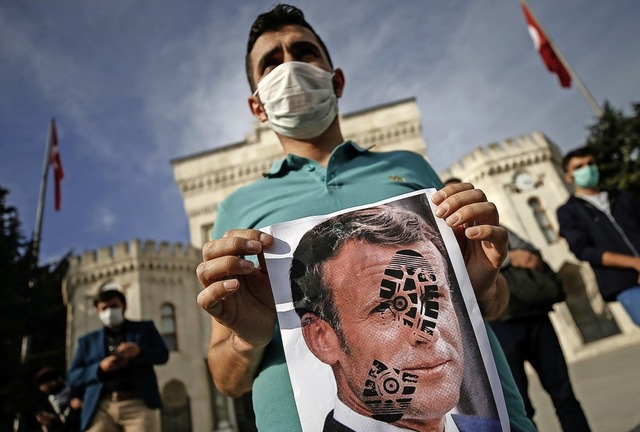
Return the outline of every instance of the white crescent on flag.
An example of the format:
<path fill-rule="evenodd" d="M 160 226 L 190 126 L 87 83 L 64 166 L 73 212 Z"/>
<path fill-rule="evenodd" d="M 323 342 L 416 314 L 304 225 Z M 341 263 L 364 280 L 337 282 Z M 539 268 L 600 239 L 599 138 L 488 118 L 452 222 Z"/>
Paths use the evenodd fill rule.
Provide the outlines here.
<path fill-rule="evenodd" d="M 535 47 L 536 51 L 540 51 L 541 41 L 541 36 L 537 29 L 534 27 L 530 25 L 528 25 L 528 31 Z"/>

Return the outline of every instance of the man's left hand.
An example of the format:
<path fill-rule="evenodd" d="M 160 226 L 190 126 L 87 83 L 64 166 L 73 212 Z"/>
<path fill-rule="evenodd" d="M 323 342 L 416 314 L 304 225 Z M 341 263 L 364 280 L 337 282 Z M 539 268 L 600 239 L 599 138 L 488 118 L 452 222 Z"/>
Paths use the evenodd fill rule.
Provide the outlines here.
<path fill-rule="evenodd" d="M 446 186 L 433 195 L 432 202 L 437 205 L 436 216 L 443 218 L 454 231 L 458 240 L 472 285 L 485 319 L 489 320 L 498 317 L 503 311 L 508 301 L 508 290 L 505 283 L 497 283 L 500 267 L 507 255 L 508 247 L 508 233 L 506 229 L 499 226 L 499 216 L 496 206 L 487 200 L 486 194 L 469 183 L 460 183 Z"/>

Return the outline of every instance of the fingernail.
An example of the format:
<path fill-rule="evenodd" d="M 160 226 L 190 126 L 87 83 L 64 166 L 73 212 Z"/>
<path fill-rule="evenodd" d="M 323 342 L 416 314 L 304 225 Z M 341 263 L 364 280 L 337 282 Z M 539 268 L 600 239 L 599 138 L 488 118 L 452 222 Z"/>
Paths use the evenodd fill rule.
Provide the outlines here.
<path fill-rule="evenodd" d="M 435 216 L 442 217 L 449 209 L 449 208 L 448 204 L 443 204 L 439 206 L 438 206 L 435 213 L 437 215 Z"/>
<path fill-rule="evenodd" d="M 437 193 L 433 194 L 431 199 L 434 204 L 437 204 L 443 200 L 442 194 L 439 192 L 435 192 Z"/>
<path fill-rule="evenodd" d="M 258 241 L 253 240 L 249 240 L 245 242 L 245 248 L 247 252 L 256 253 L 260 252 L 261 248 L 262 247 L 260 242 Z"/>
<path fill-rule="evenodd" d="M 233 280 L 228 280 L 224 282 L 223 283 L 223 288 L 227 291 L 231 291 L 236 289 L 237 287 L 237 281 Z"/>
<path fill-rule="evenodd" d="M 446 221 L 448 225 L 453 225 L 459 221 L 460 220 L 460 216 L 458 213 L 454 213 L 447 218 Z"/>
<path fill-rule="evenodd" d="M 270 242 L 270 236 L 264 233 L 262 233 L 259 239 L 262 244 Z"/>
<path fill-rule="evenodd" d="M 253 262 L 244 259 L 240 259 L 240 265 L 243 269 L 250 270 L 254 268 L 254 266 Z"/>
<path fill-rule="evenodd" d="M 480 229 L 476 227 L 470 227 L 472 228 L 468 228 L 466 231 L 467 236 L 472 237 L 474 237 L 480 234 Z"/>

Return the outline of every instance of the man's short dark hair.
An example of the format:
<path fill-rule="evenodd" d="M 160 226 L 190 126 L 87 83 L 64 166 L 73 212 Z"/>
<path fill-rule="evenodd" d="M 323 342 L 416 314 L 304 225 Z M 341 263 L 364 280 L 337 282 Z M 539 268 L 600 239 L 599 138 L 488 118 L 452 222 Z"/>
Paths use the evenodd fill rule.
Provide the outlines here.
<path fill-rule="evenodd" d="M 126 306 L 126 299 L 123 293 L 116 289 L 109 289 L 107 290 L 101 290 L 98 294 L 94 299 L 93 304 L 94 302 L 94 307 L 97 307 L 98 303 L 103 302 L 108 302 L 115 298 L 119 299 L 122 302 L 123 306 Z"/>
<path fill-rule="evenodd" d="M 320 46 L 326 55 L 331 66 L 333 66 L 330 56 L 325 44 L 309 23 L 305 20 L 304 13 L 299 9 L 294 6 L 286 4 L 278 4 L 273 9 L 258 16 L 254 22 L 250 30 L 245 60 L 246 73 L 252 93 L 256 90 L 257 83 L 254 83 L 250 54 L 257 39 L 264 33 L 277 31 L 287 25 L 298 25 L 306 28 L 310 30 L 318 40 Z"/>
<path fill-rule="evenodd" d="M 302 237 L 294 253 L 290 273 L 292 297 L 296 311 L 300 317 L 310 312 L 329 323 L 343 341 L 339 315 L 335 306 L 331 287 L 326 286 L 323 280 L 324 263 L 337 255 L 344 244 L 349 241 L 367 244 L 404 246 L 422 242 L 432 242 L 444 256 L 444 245 L 437 231 L 419 215 L 412 211 L 404 208 L 390 205 L 383 205 L 338 215 L 315 226 Z"/>
<path fill-rule="evenodd" d="M 64 379 L 64 375 L 57 369 L 52 367 L 44 367 L 37 372 L 35 376 L 35 380 L 37 385 L 43 384 L 49 381 L 60 379 Z"/>
<path fill-rule="evenodd" d="M 570 151 L 565 155 L 562 161 L 562 166 L 565 173 L 567 172 L 568 167 L 569 163 L 572 158 L 590 156 L 596 157 L 595 152 L 591 148 L 585 147 L 581 147 Z"/>

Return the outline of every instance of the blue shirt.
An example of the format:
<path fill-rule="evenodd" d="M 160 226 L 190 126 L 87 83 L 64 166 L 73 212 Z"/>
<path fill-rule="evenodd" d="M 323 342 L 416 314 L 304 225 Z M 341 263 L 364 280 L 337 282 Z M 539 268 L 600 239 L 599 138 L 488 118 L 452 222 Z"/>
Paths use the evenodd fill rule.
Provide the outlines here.
<path fill-rule="evenodd" d="M 237 228 L 259 228 L 308 216 L 328 214 L 347 208 L 367 204 L 425 188 L 442 188 L 442 183 L 429 163 L 419 155 L 411 151 L 371 152 L 348 140 L 336 148 L 332 153 L 326 168 L 312 160 L 290 154 L 283 160 L 275 162 L 264 178 L 237 190 L 220 203 L 212 237 L 220 239 L 227 230 Z M 301 430 L 283 350 L 280 332 L 276 330 L 272 341 L 268 346 L 253 385 L 253 403 L 258 431 L 292 431 Z M 491 345 L 506 401 L 512 431 L 535 431 L 533 424 L 526 416 L 524 406 L 503 353 L 494 334 L 487 328 Z"/>

